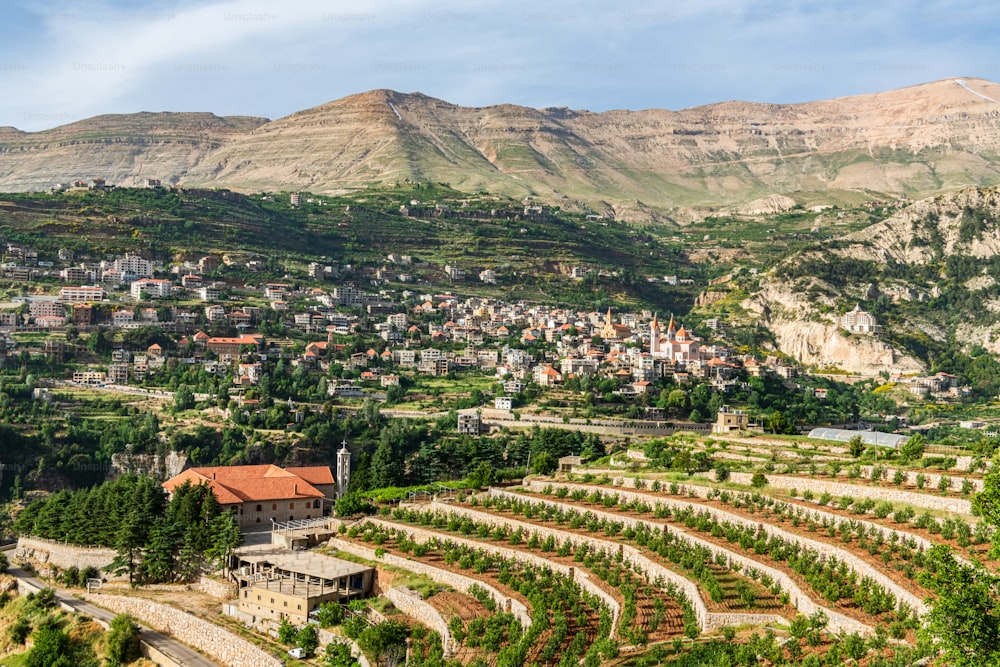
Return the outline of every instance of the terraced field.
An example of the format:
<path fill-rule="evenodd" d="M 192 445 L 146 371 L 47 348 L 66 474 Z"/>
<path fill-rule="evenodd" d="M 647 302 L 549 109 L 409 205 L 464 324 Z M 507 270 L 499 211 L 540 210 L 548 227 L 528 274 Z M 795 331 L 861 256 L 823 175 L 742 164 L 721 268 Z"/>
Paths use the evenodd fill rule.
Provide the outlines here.
<path fill-rule="evenodd" d="M 801 458 L 797 444 L 757 445 L 781 471 L 764 474 L 764 484 L 745 467 L 718 483 L 710 473 L 675 479 L 633 453 L 622 470 L 580 470 L 575 474 L 528 479 L 521 486 L 491 489 L 463 498 L 386 507 L 377 516 L 363 519 L 333 541 L 341 548 L 437 570 L 443 582 L 457 575 L 484 586 L 476 593 L 489 613 L 510 612 L 511 626 L 501 632 L 482 619 L 461 609 L 444 606 L 440 613 L 452 625 L 450 657 L 466 665 L 675 664 L 839 665 L 851 660 L 862 666 L 910 664 L 925 656 L 918 638 L 932 593 L 920 583 L 933 572 L 926 552 L 938 544 L 950 547 L 960 562 L 988 561 L 992 530 L 971 514 L 971 498 L 984 487 L 979 465 L 968 458 L 941 470 L 899 465 L 859 465 L 834 446 L 808 454 L 824 460 L 812 474 L 787 463 Z"/>

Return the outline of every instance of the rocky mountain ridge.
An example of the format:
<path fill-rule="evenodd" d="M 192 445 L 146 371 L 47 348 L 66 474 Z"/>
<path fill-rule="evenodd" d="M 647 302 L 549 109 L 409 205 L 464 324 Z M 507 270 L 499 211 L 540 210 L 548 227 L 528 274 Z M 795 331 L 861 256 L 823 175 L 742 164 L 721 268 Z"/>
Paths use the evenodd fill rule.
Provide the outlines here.
<path fill-rule="evenodd" d="M 929 358 L 948 349 L 1000 351 L 1000 188 L 969 188 L 915 202 L 883 221 L 832 242 L 797 253 L 763 276 L 743 307 L 772 332 L 779 349 L 807 364 L 867 375 L 881 373 L 914 373 L 927 369 Z M 838 325 L 839 314 L 858 303 L 875 312 L 885 331 L 883 335 L 850 334 Z"/>
<path fill-rule="evenodd" d="M 295 190 L 330 193 L 408 179 L 447 182 L 464 191 L 485 190 L 515 196 L 534 195 L 565 208 L 593 210 L 617 216 L 671 216 L 681 208 L 741 205 L 776 194 L 833 202 L 902 195 L 926 196 L 968 185 L 1000 185 L 1000 86 L 988 81 L 951 79 L 882 93 L 787 105 L 727 102 L 677 111 L 661 110 L 588 112 L 559 108 L 534 109 L 507 104 L 471 109 L 422 95 L 380 90 L 354 95 L 274 120 L 201 114 L 139 114 L 99 117 L 34 134 L 0 127 L 0 190 L 44 189 L 75 178 L 104 177 L 110 182 L 138 184 L 145 176 L 192 186 L 223 187 L 244 191 Z"/>

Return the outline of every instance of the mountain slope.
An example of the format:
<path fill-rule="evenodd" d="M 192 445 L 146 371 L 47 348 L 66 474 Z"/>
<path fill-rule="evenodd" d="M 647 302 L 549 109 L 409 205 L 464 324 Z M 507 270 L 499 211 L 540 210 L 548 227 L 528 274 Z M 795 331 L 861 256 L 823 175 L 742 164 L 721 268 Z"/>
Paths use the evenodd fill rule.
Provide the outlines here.
<path fill-rule="evenodd" d="M 379 90 L 351 96 L 268 122 L 190 114 L 145 114 L 98 118 L 32 135 L 0 128 L 0 190 L 38 189 L 75 177 L 85 164 L 114 182 L 133 182 L 138 173 L 187 184 L 249 191 L 301 189 L 330 193 L 407 179 L 447 182 L 465 191 L 484 189 L 517 197 L 533 194 L 568 208 L 595 209 L 614 214 L 652 209 L 666 215 L 678 207 L 712 207 L 741 204 L 777 193 L 852 202 L 883 195 L 925 196 L 965 186 L 1000 184 L 1000 103 L 1000 85 L 971 78 L 962 85 L 952 79 L 887 92 L 792 105 L 727 102 L 677 111 L 658 110 L 593 112 L 551 108 L 540 110 L 508 105 L 469 109 L 422 95 Z M 119 123 L 135 130 L 122 138 Z"/>
<path fill-rule="evenodd" d="M 916 372 L 958 349 L 1000 351 L 1000 188 L 968 188 L 916 202 L 887 219 L 821 247 L 810 248 L 787 259 L 761 279 L 752 297 L 743 304 L 773 332 L 779 348 L 807 363 L 835 367 L 866 374 L 881 372 Z M 864 335 L 848 335 L 837 326 L 837 316 L 858 304 L 875 315 L 886 330 L 881 338 Z"/>
<path fill-rule="evenodd" d="M 76 179 L 106 178 L 109 183 L 138 186 L 146 178 L 160 178 L 165 183 L 175 183 L 212 150 L 226 142 L 242 136 L 264 123 L 266 119 L 247 117 L 219 117 L 209 113 L 144 113 L 122 115 L 103 115 L 37 133 L 25 133 L 12 128 L 0 128 L 0 190 L 9 192 L 47 189 L 57 183 L 67 183 Z"/>

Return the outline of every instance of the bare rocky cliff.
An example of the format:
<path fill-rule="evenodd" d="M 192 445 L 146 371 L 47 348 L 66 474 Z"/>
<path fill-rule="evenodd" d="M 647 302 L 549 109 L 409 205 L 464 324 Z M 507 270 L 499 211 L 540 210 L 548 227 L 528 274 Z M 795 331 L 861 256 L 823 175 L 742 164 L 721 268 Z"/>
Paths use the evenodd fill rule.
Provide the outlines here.
<path fill-rule="evenodd" d="M 756 295 L 742 303 L 743 307 L 769 329 L 774 336 L 778 349 L 796 359 L 802 364 L 820 369 L 835 369 L 856 375 L 874 376 L 880 373 L 918 373 L 924 371 L 924 365 L 914 357 L 894 348 L 886 342 L 871 335 L 849 334 L 838 326 L 833 315 L 820 315 L 817 306 L 822 305 L 813 302 L 800 290 L 781 280 L 769 280 Z"/>
<path fill-rule="evenodd" d="M 679 208 L 740 205 L 778 193 L 822 192 L 834 202 L 846 193 L 931 195 L 964 186 L 1000 184 L 1000 103 L 1000 85 L 970 78 L 964 87 L 951 79 L 877 94 L 790 105 L 729 102 L 677 111 L 660 110 L 589 112 L 562 108 L 532 109 L 507 104 L 471 109 L 421 95 L 379 90 L 351 96 L 268 122 L 252 118 L 220 118 L 207 114 L 140 114 L 100 117 L 35 134 L 0 127 L 0 190 L 44 189 L 72 178 L 102 176 L 111 182 L 134 183 L 146 175 L 171 182 L 248 191 L 298 189 L 319 192 L 335 192 L 408 179 L 441 181 L 469 191 L 483 188 L 515 196 L 534 194 L 554 203 L 566 202 L 622 217 L 675 211 Z"/>

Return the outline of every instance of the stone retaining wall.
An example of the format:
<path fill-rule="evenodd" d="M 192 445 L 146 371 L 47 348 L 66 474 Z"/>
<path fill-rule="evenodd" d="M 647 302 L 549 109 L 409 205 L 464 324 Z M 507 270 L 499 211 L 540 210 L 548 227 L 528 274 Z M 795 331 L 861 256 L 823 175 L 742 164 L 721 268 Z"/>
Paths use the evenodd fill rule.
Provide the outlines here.
<path fill-rule="evenodd" d="M 802 510 L 819 522 L 824 520 L 831 521 L 852 521 L 868 528 L 880 531 L 883 537 L 887 539 L 894 532 L 900 539 L 911 540 L 919 549 L 928 550 L 937 543 L 920 536 L 901 529 L 892 528 L 854 516 L 847 517 L 815 508 L 806 508 L 797 504 L 787 503 L 793 507 Z M 716 489 L 712 487 L 700 486 L 695 484 L 680 484 L 678 489 L 683 493 L 693 493 L 700 498 L 708 498 L 708 494 Z M 626 477 L 617 477 L 612 481 L 616 487 L 625 488 L 636 488 L 636 478 Z M 648 490 L 649 479 L 644 482 L 648 485 L 639 491 Z M 751 491 L 742 491 L 736 493 L 751 493 Z M 967 562 L 958 556 L 959 561 Z M 695 504 L 695 508 L 702 507 Z"/>
<path fill-rule="evenodd" d="M 613 493 L 630 501 L 638 500 L 654 506 L 668 507 L 673 510 L 691 508 L 699 512 L 706 512 L 719 522 L 726 522 L 754 529 L 763 526 L 768 535 L 778 537 L 790 543 L 796 543 L 805 548 L 814 550 L 824 558 L 835 558 L 845 563 L 861 576 L 866 576 L 896 596 L 897 600 L 905 602 L 921 614 L 926 613 L 927 608 L 922 598 L 912 593 L 898 584 L 882 572 L 851 552 L 829 543 L 808 538 L 786 530 L 774 524 L 764 524 L 759 520 L 750 519 L 721 509 L 672 498 L 658 497 L 620 489 L 607 489 L 603 487 L 590 485 L 573 485 L 557 484 L 552 487 L 582 488 L 587 491 L 600 491 L 604 493 Z M 533 491 L 539 492 L 547 485 L 535 480 L 525 485 Z"/>
<path fill-rule="evenodd" d="M 440 504 L 435 509 L 445 512 L 459 514 L 490 525 L 507 525 L 513 528 L 519 527 L 528 532 L 535 532 L 541 537 L 552 536 L 561 543 L 568 537 L 573 544 L 587 544 L 590 548 L 607 552 L 620 551 L 624 561 L 630 563 L 637 572 L 645 573 L 651 583 L 659 578 L 672 582 L 682 590 L 694 608 L 699 627 L 707 631 L 730 625 L 784 623 L 788 620 L 778 615 L 761 614 L 717 613 L 708 611 L 696 583 L 649 559 L 634 547 L 544 526 L 540 526 L 506 517 L 501 517 L 467 508 L 444 504 Z M 586 575 L 577 569 L 577 577 Z M 613 626 L 617 627 L 617 615 Z"/>
<path fill-rule="evenodd" d="M 124 613 L 129 614 L 146 624 L 179 639 L 225 665 L 238 665 L 242 667 L 282 667 L 284 662 L 250 643 L 218 626 L 176 608 L 139 598 L 89 594 L 83 598 L 119 614 Z"/>
<path fill-rule="evenodd" d="M 967 515 L 971 515 L 971 502 L 966 499 L 906 491 L 894 488 L 842 483 L 829 480 L 766 474 L 768 484 L 774 488 L 793 489 L 801 491 L 809 490 L 816 494 L 829 493 L 835 496 L 851 496 L 857 498 L 869 498 L 876 501 L 886 501 L 896 503 L 902 503 L 933 510 L 938 510 Z M 729 481 L 738 484 L 749 485 L 752 477 L 752 473 L 730 472 Z"/>
<path fill-rule="evenodd" d="M 690 533 L 683 529 L 592 509 L 587 509 L 593 516 L 620 522 L 624 525 L 633 526 L 640 524 L 667 529 L 690 543 L 705 547 L 712 555 L 723 554 L 731 565 L 738 565 L 741 569 L 752 568 L 769 576 L 789 595 L 791 604 L 804 615 L 808 616 L 821 609 L 829 618 L 828 628 L 832 633 L 841 630 L 869 635 L 874 632 L 871 627 L 846 615 L 817 603 L 808 596 L 788 574 L 779 569 L 771 567 Z M 559 507 L 565 510 L 577 510 L 581 509 L 570 504 L 544 498 L 529 497 L 499 489 L 490 489 L 491 493 L 542 504 L 547 504 Z M 659 575 L 660 571 L 671 572 L 665 568 L 654 563 L 659 569 L 653 576 Z M 630 548 L 634 554 L 641 557 L 637 550 L 625 546 L 626 554 Z M 698 619 L 703 628 L 707 626 L 704 620 Z"/>
<path fill-rule="evenodd" d="M 438 632 L 441 637 L 445 658 L 450 658 L 453 653 L 452 648 L 453 644 L 448 624 L 439 611 L 421 598 L 420 594 L 405 587 L 392 587 L 384 594 L 393 604 L 401 612 Z"/>
<path fill-rule="evenodd" d="M 236 598 L 238 593 L 236 582 L 227 582 L 204 576 L 201 576 L 198 585 L 199 590 L 213 597 L 223 600 L 228 600 Z"/>
<path fill-rule="evenodd" d="M 406 524 L 395 523 L 369 517 L 367 521 L 387 528 L 402 529 L 407 532 L 414 538 L 424 542 L 434 539 L 445 538 L 457 544 L 462 544 L 518 562 L 523 562 L 542 567 L 546 567 L 569 576 L 587 592 L 599 598 L 608 605 L 613 617 L 611 635 L 616 631 L 621 611 L 619 603 L 599 585 L 591 580 L 588 574 L 570 566 L 563 565 L 521 550 L 502 547 L 455 535 L 441 533 Z M 431 510 L 446 512 L 453 510 L 470 511 L 466 509 L 434 502 L 429 506 Z M 482 517 L 488 519 L 494 517 Z M 540 536 L 546 536 L 540 532 Z"/>
<path fill-rule="evenodd" d="M 30 560 L 42 566 L 40 570 L 44 571 L 46 566 L 64 569 L 75 566 L 81 569 L 88 567 L 93 567 L 101 570 L 104 577 L 110 580 L 123 579 L 127 580 L 127 575 L 116 576 L 103 572 L 103 568 L 108 567 L 117 555 L 114 549 L 75 546 L 58 542 L 31 537 L 20 537 L 13 553 L 13 559 Z"/>
<path fill-rule="evenodd" d="M 968 480 L 972 486 L 972 492 L 981 492 L 984 487 L 983 479 L 961 475 L 948 474 L 948 472 L 938 473 L 927 472 L 919 470 L 908 470 L 893 468 L 884 468 L 884 480 L 892 480 L 898 469 L 905 476 L 904 484 L 912 484 L 915 488 L 917 476 L 923 474 L 926 479 L 925 489 L 937 490 L 942 477 L 948 477 L 950 481 L 949 490 L 960 490 L 964 480 Z M 870 480 L 873 466 L 865 465 L 859 467 L 864 477 Z M 842 477 L 848 475 L 849 470 L 845 468 L 837 474 Z"/>
<path fill-rule="evenodd" d="M 508 611 L 514 615 L 526 630 L 531 624 L 531 613 L 525 604 L 502 593 L 487 583 L 427 564 L 387 553 L 380 558 L 376 557 L 374 549 L 336 537 L 330 539 L 328 544 L 330 548 L 343 551 L 373 562 L 380 562 L 426 576 L 437 582 L 466 593 L 474 584 L 486 591 L 502 610 Z"/>

